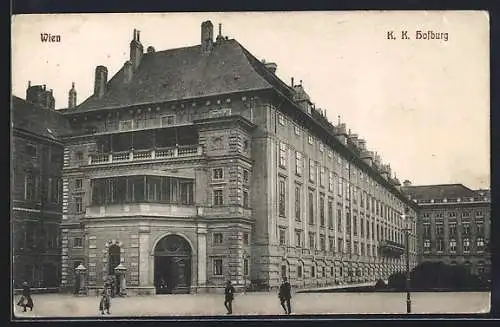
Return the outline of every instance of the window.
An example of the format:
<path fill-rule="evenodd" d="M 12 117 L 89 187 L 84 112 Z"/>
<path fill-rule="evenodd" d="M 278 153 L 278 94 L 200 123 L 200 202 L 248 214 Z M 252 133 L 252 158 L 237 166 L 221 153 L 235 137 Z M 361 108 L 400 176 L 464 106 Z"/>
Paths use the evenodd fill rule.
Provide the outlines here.
<path fill-rule="evenodd" d="M 294 127 L 294 131 L 297 136 L 301 135 L 301 132 L 300 127 L 299 127 L 295 125 Z"/>
<path fill-rule="evenodd" d="M 244 272 L 244 276 L 248 276 L 249 274 L 249 260 L 245 258 L 244 261 L 244 266 L 243 264 Z"/>
<path fill-rule="evenodd" d="M 215 180 L 222 180 L 224 178 L 223 175 L 223 168 L 214 168 L 212 171 L 212 179 Z"/>
<path fill-rule="evenodd" d="M 324 186 L 325 176 L 325 167 L 321 167 L 320 170 L 320 186 Z"/>
<path fill-rule="evenodd" d="M 343 219 L 342 214 L 342 210 L 343 209 L 339 208 L 337 210 L 337 228 L 338 232 L 342 233 L 343 229 L 342 228 L 342 221 Z"/>
<path fill-rule="evenodd" d="M 319 205 L 320 213 L 320 226 L 325 226 L 325 202 L 324 195 L 320 195 L 320 201 Z"/>
<path fill-rule="evenodd" d="M 311 266 L 311 277 L 315 277 L 315 266 Z"/>
<path fill-rule="evenodd" d="M 334 201 L 330 200 L 328 202 L 328 225 L 330 229 L 334 229 L 335 224 L 334 226 L 333 207 L 333 202 Z"/>
<path fill-rule="evenodd" d="M 280 147 L 279 158 L 279 163 L 280 167 L 285 168 L 286 166 L 286 144 L 282 142 L 280 142 L 279 149 Z"/>
<path fill-rule="evenodd" d="M 484 222 L 480 221 L 482 222 L 476 222 L 477 234 L 479 236 L 484 236 Z"/>
<path fill-rule="evenodd" d="M 337 193 L 339 197 L 342 197 L 343 193 L 343 183 L 341 178 L 339 178 L 338 181 L 338 188 Z"/>
<path fill-rule="evenodd" d="M 300 186 L 295 186 L 295 220 L 297 221 L 301 221 L 301 190 Z"/>
<path fill-rule="evenodd" d="M 331 171 L 329 171 L 329 175 L 328 190 L 332 192 L 333 192 L 334 188 L 334 181 L 333 172 Z"/>
<path fill-rule="evenodd" d="M 476 217 L 483 217 L 483 212 L 481 211 L 476 211 Z"/>
<path fill-rule="evenodd" d="M 249 233 L 245 233 L 247 232 L 243 233 L 243 244 L 245 245 L 249 245 Z"/>
<path fill-rule="evenodd" d="M 364 208 L 365 204 L 365 198 L 366 192 L 360 191 L 360 207 L 363 208 Z"/>
<path fill-rule="evenodd" d="M 223 205 L 223 190 L 221 189 L 217 189 L 213 191 L 213 204 L 217 206 L 218 205 Z"/>
<path fill-rule="evenodd" d="M 328 251 L 332 253 L 335 252 L 334 249 L 334 238 L 330 236 L 328 238 Z"/>
<path fill-rule="evenodd" d="M 213 260 L 213 275 L 219 276 L 223 275 L 223 263 L 222 259 L 218 258 Z"/>
<path fill-rule="evenodd" d="M 456 213 L 454 212 L 449 212 L 449 217 L 456 217 Z"/>
<path fill-rule="evenodd" d="M 124 120 L 119 122 L 119 129 L 122 130 L 127 130 L 132 129 L 133 125 L 133 121 L 131 120 Z"/>
<path fill-rule="evenodd" d="M 83 200 L 81 196 L 76 196 L 78 197 L 74 197 L 75 205 L 75 212 L 78 214 L 83 213 Z"/>
<path fill-rule="evenodd" d="M 444 234 L 444 229 L 443 224 L 436 224 L 436 235 L 441 236 L 445 235 Z"/>
<path fill-rule="evenodd" d="M 280 125 L 284 125 L 285 123 L 285 119 L 283 115 L 281 114 L 278 115 L 278 120 Z"/>
<path fill-rule="evenodd" d="M 296 230 L 295 233 L 295 242 L 297 247 L 301 247 L 302 245 L 302 232 L 300 230 Z"/>
<path fill-rule="evenodd" d="M 347 210 L 346 215 L 346 232 L 349 236 L 351 233 L 351 217 L 349 212 Z"/>
<path fill-rule="evenodd" d="M 352 191 L 353 203 L 356 204 L 357 204 L 357 190 L 354 186 L 352 189 Z"/>
<path fill-rule="evenodd" d="M 365 243 L 361 242 L 360 244 L 361 256 L 365 256 Z"/>
<path fill-rule="evenodd" d="M 320 142 L 319 145 L 319 151 L 322 152 L 324 151 L 323 143 Z"/>
<path fill-rule="evenodd" d="M 313 144 L 313 138 L 310 134 L 308 137 L 308 142 L 309 144 Z"/>
<path fill-rule="evenodd" d="M 314 196 L 313 192 L 310 191 L 308 197 L 309 215 L 309 224 L 314 224 Z"/>
<path fill-rule="evenodd" d="M 301 264 L 300 263 L 297 267 L 297 274 L 298 278 L 302 278 L 303 276 L 303 269 Z"/>
<path fill-rule="evenodd" d="M 337 241 L 337 252 L 342 253 L 344 253 L 343 248 L 343 240 L 342 238 L 338 238 Z"/>
<path fill-rule="evenodd" d="M 450 250 L 452 252 L 456 252 L 456 245 L 457 243 L 455 239 L 451 239 L 449 242 Z"/>
<path fill-rule="evenodd" d="M 80 237 L 75 237 L 73 240 L 73 247 L 76 248 L 82 248 L 83 246 L 83 239 Z"/>
<path fill-rule="evenodd" d="M 456 225 L 455 223 L 451 223 L 449 226 L 449 237 L 455 237 L 457 233 L 456 232 L 457 230 Z"/>
<path fill-rule="evenodd" d="M 315 237 L 316 239 L 315 233 L 309 233 L 309 247 L 312 251 L 313 250 L 316 248 L 315 245 Z"/>
<path fill-rule="evenodd" d="M 286 230 L 281 228 L 279 230 L 279 243 L 281 246 L 286 245 Z"/>
<path fill-rule="evenodd" d="M 213 244 L 222 244 L 223 242 L 223 234 L 221 233 L 214 233 L 213 236 Z"/>
<path fill-rule="evenodd" d="M 464 236 L 469 236 L 470 234 L 470 225 L 469 223 L 465 223 L 461 226 L 463 227 L 463 232 Z"/>
<path fill-rule="evenodd" d="M 464 238 L 463 241 L 463 251 L 465 252 L 469 252 L 470 250 L 470 240 L 468 238 Z"/>
<path fill-rule="evenodd" d="M 243 171 L 243 182 L 245 183 L 249 183 L 249 171 L 245 169 Z"/>
<path fill-rule="evenodd" d="M 326 267 L 323 266 L 322 269 L 322 277 L 326 277 Z"/>
<path fill-rule="evenodd" d="M 286 201 L 285 186 L 285 180 L 281 179 L 279 181 L 279 197 L 278 210 L 279 216 L 284 217 L 286 216 Z"/>
<path fill-rule="evenodd" d="M 174 115 L 166 115 L 168 116 L 161 117 L 161 122 L 162 126 L 167 126 L 174 125 L 176 122 L 176 116 Z"/>
<path fill-rule="evenodd" d="M 350 200 L 351 186 L 349 182 L 348 181 L 344 181 L 345 194 L 345 198 L 348 202 Z"/>
<path fill-rule="evenodd" d="M 353 217 L 353 230 L 354 236 L 357 236 L 358 234 L 358 218 L 356 214 L 354 214 Z"/>
<path fill-rule="evenodd" d="M 321 251 L 325 251 L 326 249 L 325 237 L 324 236 L 320 236 L 320 247 Z"/>
<path fill-rule="evenodd" d="M 476 242 L 476 247 L 478 251 L 483 251 L 484 249 L 484 238 L 482 237 L 477 237 Z"/>
<path fill-rule="evenodd" d="M 359 252 L 358 246 L 358 242 L 356 241 L 354 241 L 353 244 L 353 253 L 357 255 Z"/>
<path fill-rule="evenodd" d="M 310 159 L 309 160 L 309 179 L 312 183 L 313 182 L 315 181 L 315 177 L 316 173 L 315 164 L 314 160 Z"/>
<path fill-rule="evenodd" d="M 444 240 L 443 238 L 439 238 L 435 241 L 437 241 L 437 251 L 440 252 L 444 251 Z"/>
<path fill-rule="evenodd" d="M 300 176 L 302 175 L 303 166 L 302 153 L 298 152 L 296 152 L 296 158 L 295 163 L 296 161 L 295 173 Z"/>
<path fill-rule="evenodd" d="M 37 155 L 37 146 L 35 144 L 27 143 L 25 146 L 25 151 L 27 155 L 33 157 L 31 158 L 35 158 Z"/>
<path fill-rule="evenodd" d="M 360 219 L 360 235 L 363 239 L 365 236 L 365 228 L 364 219 L 362 216 Z"/>
<path fill-rule="evenodd" d="M 30 201 L 34 201 L 36 198 L 36 184 L 37 180 L 35 178 L 32 173 L 27 173 L 25 176 L 25 200 Z"/>
<path fill-rule="evenodd" d="M 430 238 L 431 232 L 430 226 L 431 227 L 429 223 L 424 223 L 423 226 L 423 237 L 426 238 Z"/>
<path fill-rule="evenodd" d="M 75 180 L 75 190 L 81 190 L 83 186 L 83 179 L 79 178 Z"/>
<path fill-rule="evenodd" d="M 430 213 L 429 212 L 425 212 L 424 214 L 423 212 L 423 217 L 426 218 L 430 218 Z"/>
<path fill-rule="evenodd" d="M 462 217 L 470 217 L 470 212 L 469 211 L 466 211 L 462 212 Z"/>
<path fill-rule="evenodd" d="M 243 206 L 244 208 L 248 208 L 249 206 L 249 194 L 247 190 L 243 190 L 243 199 L 242 197 L 243 202 Z"/>
<path fill-rule="evenodd" d="M 429 252 L 430 250 L 430 248 L 431 244 L 429 239 L 425 239 L 427 240 L 424 240 L 424 252 Z"/>
<path fill-rule="evenodd" d="M 75 161 L 78 163 L 82 162 L 84 158 L 83 153 L 82 151 L 79 151 L 75 152 Z"/>

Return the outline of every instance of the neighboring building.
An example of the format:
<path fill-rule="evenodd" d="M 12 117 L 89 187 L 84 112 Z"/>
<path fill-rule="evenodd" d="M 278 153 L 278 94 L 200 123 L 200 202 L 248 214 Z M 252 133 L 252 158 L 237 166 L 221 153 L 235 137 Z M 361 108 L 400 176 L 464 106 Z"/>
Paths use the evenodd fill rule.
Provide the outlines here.
<path fill-rule="evenodd" d="M 96 67 L 94 94 L 80 104 L 63 110 L 72 127 L 72 135 L 65 138 L 63 178 L 64 197 L 62 229 L 62 286 L 73 288 L 74 268 L 81 263 L 85 265 L 89 290 L 101 287 L 105 276 L 115 273 L 114 267 L 124 267 L 128 293 L 152 293 L 160 291 L 159 284 L 166 284 L 166 291 L 174 293 L 200 291 L 222 287 L 226 279 L 231 278 L 237 287 L 250 283 L 278 287 L 281 275 L 288 275 L 295 288 L 373 281 L 404 269 L 403 249 L 405 224 L 401 216 L 406 206 L 409 210 L 410 226 L 411 267 L 416 266 L 416 205 L 400 192 L 400 183 L 393 177 L 389 166 L 381 163 L 379 156 L 366 149 L 365 142 L 346 130 L 344 123 L 334 127 L 319 109 L 315 109 L 301 85 L 287 85 L 275 75 L 276 65 L 258 60 L 236 41 L 219 35 L 214 42 L 212 22 L 207 21 L 201 25 L 201 45 L 156 52 L 150 45 L 144 53 L 139 31 L 135 31 L 130 46 L 130 59 L 109 81 L 107 67 Z"/>
<path fill-rule="evenodd" d="M 430 185 L 424 186 L 412 186 L 409 182 L 405 181 L 404 191 L 420 208 L 417 233 L 418 237 L 419 261 L 438 261 L 453 265 L 466 265 L 471 272 L 489 278 L 491 263 L 491 256 L 489 250 L 491 217 L 490 212 L 491 200 L 489 190 L 472 190 L 461 184 Z"/>
<path fill-rule="evenodd" d="M 68 127 L 65 118 L 54 110 L 54 99 L 52 95 L 52 90 L 48 91 L 45 86 L 38 85 L 34 86 L 29 85 L 27 92 L 27 101 L 15 96 L 12 99 L 11 109 L 12 127 L 11 150 L 11 203 L 12 261 L 13 283 L 15 288 L 20 288 L 22 281 L 27 281 L 33 287 L 38 288 L 42 287 L 55 288 L 59 287 L 61 264 L 61 246 L 59 234 L 62 211 L 62 201 L 61 178 L 63 159 L 63 146 L 59 137 Z"/>

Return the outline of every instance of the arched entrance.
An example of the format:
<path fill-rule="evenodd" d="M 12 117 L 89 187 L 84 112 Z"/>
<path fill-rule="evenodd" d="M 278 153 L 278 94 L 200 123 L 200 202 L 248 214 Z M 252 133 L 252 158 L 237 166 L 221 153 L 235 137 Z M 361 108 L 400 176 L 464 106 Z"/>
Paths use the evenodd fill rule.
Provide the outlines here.
<path fill-rule="evenodd" d="M 167 235 L 159 241 L 154 250 L 155 263 L 154 264 L 154 282 L 157 294 L 168 294 L 189 293 L 191 281 L 191 259 L 192 253 L 191 248 L 186 239 L 178 235 Z"/>

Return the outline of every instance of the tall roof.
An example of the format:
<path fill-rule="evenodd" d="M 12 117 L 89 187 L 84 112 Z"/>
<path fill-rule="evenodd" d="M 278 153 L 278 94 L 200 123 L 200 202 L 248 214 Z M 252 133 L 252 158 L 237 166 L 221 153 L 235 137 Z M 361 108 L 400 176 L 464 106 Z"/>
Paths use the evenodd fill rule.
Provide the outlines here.
<path fill-rule="evenodd" d="M 11 106 L 11 117 L 14 129 L 23 130 L 49 139 L 58 140 L 60 136 L 65 134 L 70 130 L 69 123 L 66 118 L 57 111 L 41 107 L 16 96 L 13 96 Z"/>
<path fill-rule="evenodd" d="M 479 195 L 477 192 L 467 187 L 462 184 L 439 184 L 437 185 L 407 186 L 402 187 L 403 192 L 410 196 L 412 200 L 423 201 L 437 200 L 448 199 L 454 199 L 475 198 Z"/>
<path fill-rule="evenodd" d="M 202 53 L 200 45 L 155 52 L 148 52 L 144 53 L 141 61 L 130 82 L 125 83 L 125 74 L 123 66 L 110 80 L 107 85 L 105 94 L 100 98 L 92 95 L 79 105 L 74 108 L 66 110 L 65 114 L 94 111 L 106 108 L 117 108 L 143 104 L 171 101 L 238 92 L 276 88 L 291 97 L 292 92 L 291 88 L 285 84 L 234 39 L 215 42 L 212 52 L 208 55 Z"/>

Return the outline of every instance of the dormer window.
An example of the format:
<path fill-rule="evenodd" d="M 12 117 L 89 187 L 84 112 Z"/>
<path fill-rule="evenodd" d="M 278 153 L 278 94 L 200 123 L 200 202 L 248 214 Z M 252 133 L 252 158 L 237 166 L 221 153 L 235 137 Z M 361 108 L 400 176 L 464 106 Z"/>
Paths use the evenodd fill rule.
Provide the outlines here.
<path fill-rule="evenodd" d="M 295 125 L 294 127 L 294 131 L 297 136 L 298 136 L 302 133 L 301 132 L 299 127 Z"/>
<path fill-rule="evenodd" d="M 279 114 L 278 117 L 279 124 L 284 126 L 285 124 L 285 119 L 283 115 L 281 114 Z"/>
<path fill-rule="evenodd" d="M 312 136 L 310 134 L 308 137 L 308 142 L 309 144 L 313 144 L 314 141 Z"/>

